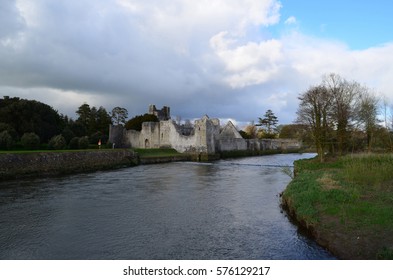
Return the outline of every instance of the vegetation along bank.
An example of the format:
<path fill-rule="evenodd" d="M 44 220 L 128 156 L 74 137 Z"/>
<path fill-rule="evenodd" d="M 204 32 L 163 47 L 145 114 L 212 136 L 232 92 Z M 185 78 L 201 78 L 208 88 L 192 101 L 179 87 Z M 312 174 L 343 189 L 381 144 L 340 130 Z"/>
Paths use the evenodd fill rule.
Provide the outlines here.
<path fill-rule="evenodd" d="M 325 163 L 320 163 L 318 159 L 302 160 L 295 162 L 295 177 L 284 192 L 282 196 L 283 206 L 293 218 L 313 236 L 319 244 L 325 247 L 338 257 L 344 259 L 393 259 L 393 156 L 389 154 L 363 154 L 342 157 L 333 159 L 329 158 Z"/>

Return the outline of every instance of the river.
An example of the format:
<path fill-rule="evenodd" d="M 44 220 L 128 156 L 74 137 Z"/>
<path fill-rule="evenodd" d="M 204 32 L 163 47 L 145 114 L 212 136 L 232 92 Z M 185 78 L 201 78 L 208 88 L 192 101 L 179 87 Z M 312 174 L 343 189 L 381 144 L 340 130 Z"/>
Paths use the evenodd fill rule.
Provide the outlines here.
<path fill-rule="evenodd" d="M 152 165 L 145 165 L 117 170 L 52 178 L 0 182 L 0 259 L 105 259 L 109 260 L 124 259 L 265 259 L 333 259 L 334 257 L 300 232 L 281 209 L 279 195 L 290 181 L 290 177 L 282 172 L 281 168 L 267 165 L 292 165 L 294 160 L 313 156 L 310 154 L 287 154 L 218 161 L 211 163 L 172 163 Z"/>

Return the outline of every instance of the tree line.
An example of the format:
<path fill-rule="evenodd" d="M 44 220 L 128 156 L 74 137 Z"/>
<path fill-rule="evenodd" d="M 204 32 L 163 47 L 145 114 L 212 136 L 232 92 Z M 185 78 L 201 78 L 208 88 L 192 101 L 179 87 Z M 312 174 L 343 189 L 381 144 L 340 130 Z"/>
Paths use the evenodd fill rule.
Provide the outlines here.
<path fill-rule="evenodd" d="M 393 115 L 389 116 L 390 107 L 386 100 L 381 100 L 373 90 L 355 81 L 349 81 L 337 74 L 331 73 L 323 77 L 320 83 L 311 87 L 299 95 L 299 105 L 296 113 L 297 117 L 293 124 L 285 125 L 278 125 L 278 119 L 271 110 L 267 110 L 264 116 L 255 123 L 253 122 L 240 132 L 244 138 L 293 138 L 301 140 L 304 144 L 316 150 L 320 161 L 325 161 L 325 154 L 340 155 L 352 152 L 367 151 L 393 151 Z"/>
<path fill-rule="evenodd" d="M 115 107 L 109 112 L 103 107 L 96 108 L 85 103 L 80 106 L 76 111 L 77 117 L 75 120 L 65 115 L 59 113 L 49 105 L 33 100 L 20 99 L 19 97 L 10 98 L 6 96 L 0 100 L 0 149 L 63 149 L 68 148 L 75 149 L 82 148 L 80 149 L 88 148 L 90 144 L 97 146 L 99 141 L 102 145 L 107 144 L 110 124 L 125 124 L 128 117 L 128 112 L 125 108 Z"/>
<path fill-rule="evenodd" d="M 333 73 L 325 76 L 320 84 L 311 87 L 299 96 L 300 103 L 297 112 L 297 123 L 306 127 L 310 133 L 320 161 L 323 162 L 326 154 L 340 155 L 351 152 L 366 151 L 370 152 L 374 149 L 378 149 L 384 151 L 392 149 L 392 134 L 387 121 L 387 101 L 381 106 L 381 100 L 373 90 L 355 81 L 349 81 L 339 75 Z M 379 119 L 380 115 L 384 117 L 385 121 Z M 381 113 L 381 107 L 384 109 Z"/>

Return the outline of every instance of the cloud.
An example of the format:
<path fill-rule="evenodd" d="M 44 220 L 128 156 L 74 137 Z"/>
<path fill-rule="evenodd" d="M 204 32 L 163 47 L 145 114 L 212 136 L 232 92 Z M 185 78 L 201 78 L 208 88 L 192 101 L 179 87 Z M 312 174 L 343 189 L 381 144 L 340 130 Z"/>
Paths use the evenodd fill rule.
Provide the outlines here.
<path fill-rule="evenodd" d="M 297 95 L 311 85 L 319 82 L 324 73 L 336 72 L 346 78 L 369 84 L 387 95 L 392 87 L 392 43 L 361 51 L 352 51 L 342 42 L 311 37 L 290 28 L 296 21 L 294 15 L 283 22 L 288 31 L 278 36 L 269 35 L 269 28 L 279 26 L 281 4 L 275 0 L 205 0 L 197 1 L 175 0 L 154 0 L 146 1 L 128 0 L 106 1 L 87 0 L 73 1 L 49 1 L 9 0 L 0 3 L 0 95 L 14 95 L 47 102 L 61 112 L 73 116 L 77 105 L 86 102 L 93 106 L 104 106 L 109 110 L 118 105 L 128 108 L 130 116 L 146 112 L 148 104 L 169 105 L 173 114 L 190 119 L 205 115 L 227 119 L 232 118 L 241 122 L 255 120 L 271 107 L 282 122 L 290 122 L 294 119 L 297 106 Z"/>
<path fill-rule="evenodd" d="M 296 17 L 292 16 L 290 16 L 284 23 L 288 25 L 292 25 L 297 24 L 297 20 Z"/>
<path fill-rule="evenodd" d="M 222 32 L 211 38 L 211 45 L 216 54 L 221 60 L 224 66 L 224 72 L 226 75 L 225 80 L 232 88 L 245 87 L 251 85 L 260 84 L 267 81 L 276 73 L 278 61 L 282 58 L 280 41 L 276 40 L 268 40 L 256 43 L 257 42 L 248 42 L 243 45 L 236 46 L 236 40 L 226 38 L 227 34 L 226 32 Z"/>
<path fill-rule="evenodd" d="M 0 4 L 0 43 L 4 44 L 10 37 L 12 37 L 23 29 L 25 25 L 23 18 L 19 13 L 17 8 L 12 1 L 1 1 Z"/>

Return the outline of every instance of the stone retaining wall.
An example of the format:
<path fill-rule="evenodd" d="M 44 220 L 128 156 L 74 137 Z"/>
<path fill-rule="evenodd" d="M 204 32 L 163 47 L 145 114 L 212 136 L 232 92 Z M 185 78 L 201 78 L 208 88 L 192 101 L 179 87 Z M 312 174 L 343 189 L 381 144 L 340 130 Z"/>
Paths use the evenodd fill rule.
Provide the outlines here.
<path fill-rule="evenodd" d="M 117 149 L 115 150 L 81 151 L 48 152 L 18 153 L 0 154 L 0 180 L 36 176 L 56 175 L 99 170 L 110 169 L 125 166 L 131 166 L 138 163 L 138 156 L 129 150 L 123 150 Z"/>

